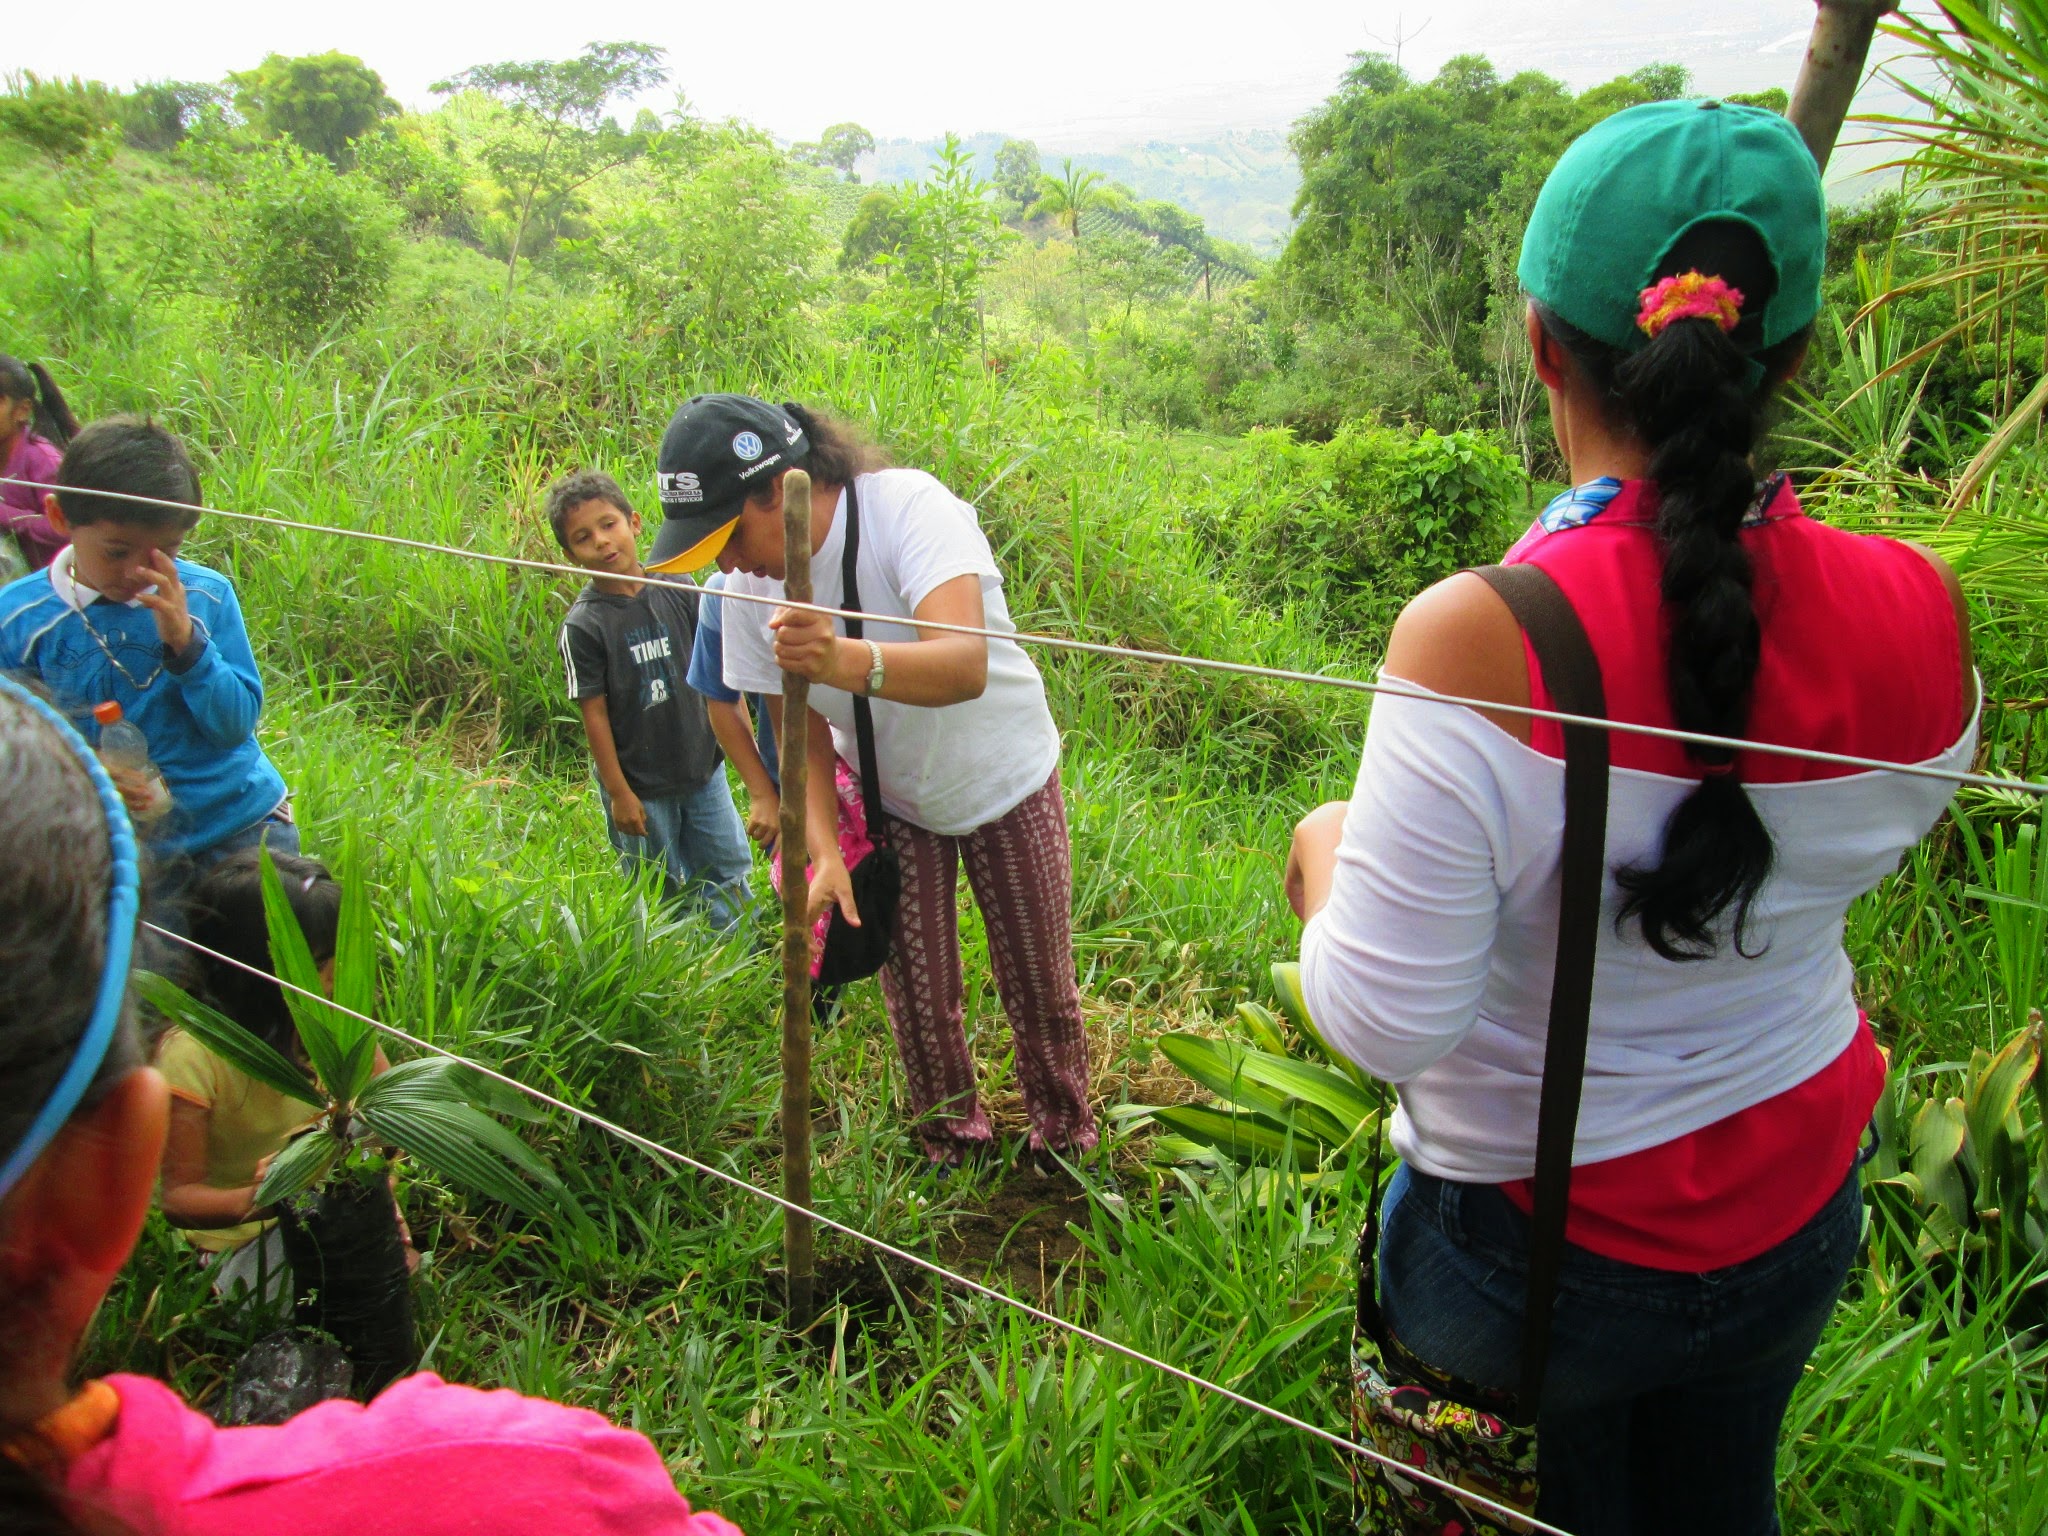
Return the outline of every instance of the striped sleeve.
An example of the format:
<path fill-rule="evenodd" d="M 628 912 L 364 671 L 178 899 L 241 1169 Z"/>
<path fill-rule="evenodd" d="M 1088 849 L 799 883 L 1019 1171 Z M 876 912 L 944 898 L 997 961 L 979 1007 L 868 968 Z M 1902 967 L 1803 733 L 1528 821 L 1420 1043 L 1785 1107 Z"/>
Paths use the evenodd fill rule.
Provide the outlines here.
<path fill-rule="evenodd" d="M 558 643 L 564 666 L 567 695 L 573 702 L 604 695 L 607 690 L 607 671 L 604 641 L 601 636 L 583 625 L 570 620 L 563 624 L 558 635 Z"/>

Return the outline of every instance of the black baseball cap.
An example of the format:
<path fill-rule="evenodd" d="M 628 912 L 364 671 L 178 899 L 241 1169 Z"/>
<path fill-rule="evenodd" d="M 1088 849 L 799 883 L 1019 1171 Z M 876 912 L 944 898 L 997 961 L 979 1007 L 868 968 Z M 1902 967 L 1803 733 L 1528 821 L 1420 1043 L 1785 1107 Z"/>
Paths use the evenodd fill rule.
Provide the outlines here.
<path fill-rule="evenodd" d="M 661 440 L 657 463 L 658 494 L 664 520 L 645 565 L 655 572 L 695 571 L 715 560 L 740 516 L 747 496 L 781 470 L 803 463 L 811 447 L 801 425 L 783 408 L 743 394 L 708 394 L 693 397 L 677 409 Z"/>

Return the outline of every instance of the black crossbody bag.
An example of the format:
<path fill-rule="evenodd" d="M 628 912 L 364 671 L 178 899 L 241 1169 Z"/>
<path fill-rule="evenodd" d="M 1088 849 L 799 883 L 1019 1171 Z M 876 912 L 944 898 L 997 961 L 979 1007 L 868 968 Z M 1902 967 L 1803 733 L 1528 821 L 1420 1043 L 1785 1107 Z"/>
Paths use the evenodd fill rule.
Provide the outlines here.
<path fill-rule="evenodd" d="M 1599 727 L 1564 725 L 1565 771 L 1559 926 L 1540 1100 L 1521 1369 L 1516 1392 L 1483 1389 L 1438 1371 L 1406 1349 L 1385 1324 L 1377 1289 L 1378 1200 L 1371 1207 L 1359 1250 L 1360 1282 L 1352 1364 L 1353 1423 L 1358 1439 L 1389 1457 L 1515 1509 L 1533 1513 L 1538 1491 L 1536 1426 L 1551 1338 L 1553 1305 L 1564 1255 L 1573 1147 L 1582 1091 L 1605 860 L 1609 766 L 1608 733 Z M 1526 632 L 1555 705 L 1562 712 L 1599 719 L 1607 716 L 1600 666 L 1577 615 L 1554 581 L 1534 565 L 1477 568 Z M 1494 1536 L 1527 1528 L 1384 1466 L 1354 1457 L 1355 1520 L 1360 1532 L 1437 1536 L 1449 1530 Z M 1375 1143 L 1373 1188 L 1378 1188 L 1380 1146 Z"/>
<path fill-rule="evenodd" d="M 874 974 L 885 964 L 893 935 L 900 896 L 900 869 L 897 854 L 885 841 L 887 817 L 881 802 L 871 703 L 863 693 L 853 695 L 860 790 L 871 851 L 848 871 L 860 926 L 851 925 L 836 906 L 831 914 L 815 984 L 836 987 Z M 850 479 L 843 489 L 846 518 L 842 560 L 843 602 L 851 610 L 862 609 L 857 574 L 860 528 L 857 489 Z M 864 636 L 864 622 L 850 617 L 845 621 L 847 637 L 860 641 Z"/>

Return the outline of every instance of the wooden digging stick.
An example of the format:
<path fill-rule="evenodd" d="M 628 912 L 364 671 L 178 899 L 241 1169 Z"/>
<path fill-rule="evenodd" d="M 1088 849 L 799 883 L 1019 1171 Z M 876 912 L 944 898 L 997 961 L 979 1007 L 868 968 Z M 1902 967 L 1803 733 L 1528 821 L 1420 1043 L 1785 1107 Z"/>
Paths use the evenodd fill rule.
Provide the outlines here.
<path fill-rule="evenodd" d="M 800 1211 L 785 1210 L 784 1249 L 787 1315 L 790 1327 L 801 1334 L 812 1323 L 814 1263 L 811 1193 L 811 929 L 808 904 L 806 817 L 808 678 L 784 671 L 780 755 L 780 831 L 783 987 L 781 1116 L 783 1197 Z M 785 593 L 793 602 L 811 601 L 811 484 L 805 471 L 793 468 L 784 476 Z"/>
<path fill-rule="evenodd" d="M 1799 132 L 1824 173 L 1863 74 L 1879 20 L 1897 8 L 1897 0 L 1817 0 L 1817 17 L 1787 115 Z"/>

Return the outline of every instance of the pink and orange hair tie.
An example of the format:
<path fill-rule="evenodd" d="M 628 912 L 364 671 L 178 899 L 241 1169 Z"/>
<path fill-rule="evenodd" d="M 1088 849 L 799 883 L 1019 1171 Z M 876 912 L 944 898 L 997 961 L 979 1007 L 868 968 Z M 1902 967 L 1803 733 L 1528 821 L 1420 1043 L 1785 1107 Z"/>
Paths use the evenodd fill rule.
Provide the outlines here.
<path fill-rule="evenodd" d="M 1697 318 L 1711 319 L 1724 332 L 1732 332 L 1740 322 L 1743 293 L 1719 277 L 1691 271 L 1671 276 L 1640 292 L 1641 306 L 1635 323 L 1652 340 L 1676 320 Z"/>

